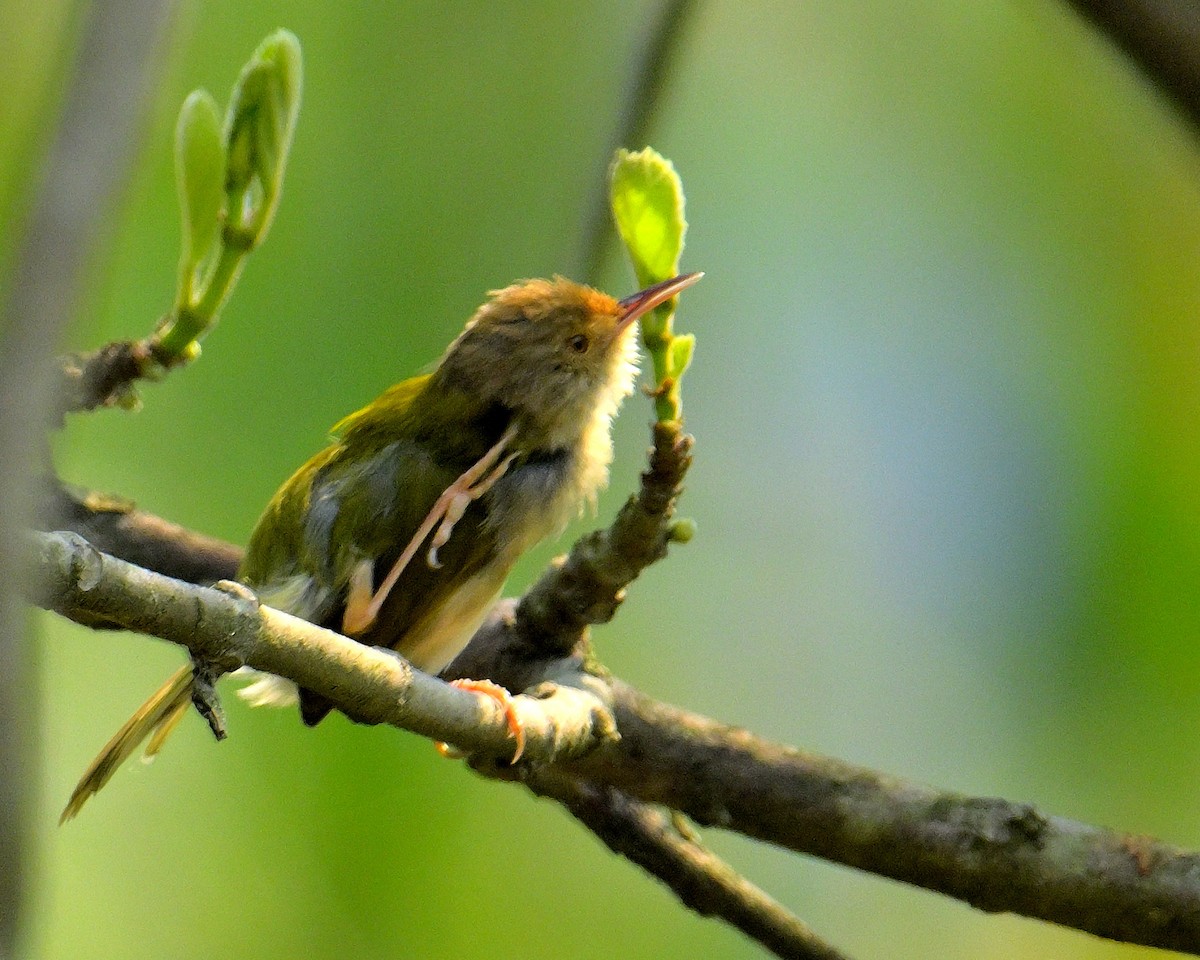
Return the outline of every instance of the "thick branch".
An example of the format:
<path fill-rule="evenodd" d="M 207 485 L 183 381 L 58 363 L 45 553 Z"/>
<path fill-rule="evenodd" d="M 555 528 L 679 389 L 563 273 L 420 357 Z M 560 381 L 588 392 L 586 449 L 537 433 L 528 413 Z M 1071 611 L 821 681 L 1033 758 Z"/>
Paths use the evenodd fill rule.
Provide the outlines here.
<path fill-rule="evenodd" d="M 458 745 L 472 754 L 475 767 L 488 775 L 512 775 L 504 759 L 511 754 L 507 718 L 491 701 L 466 694 L 413 669 L 406 661 L 259 604 L 236 583 L 207 588 L 185 584 L 103 554 L 73 533 L 35 534 L 30 592 L 33 602 L 87 623 L 99 620 L 175 640 L 208 662 L 228 670 L 244 664 L 290 678 L 330 699 L 347 715 L 364 722 L 385 723 Z M 685 904 L 705 914 L 720 916 L 786 957 L 835 957 L 807 949 L 817 942 L 801 923 L 699 846 L 685 850 L 672 841 L 650 811 L 634 814 L 636 803 L 623 813 L 614 809 L 602 821 L 602 838 L 678 891 Z M 533 688 L 533 696 L 517 696 L 515 703 L 526 737 L 524 770 L 547 769 L 554 762 L 578 756 L 618 736 L 605 702 L 607 684 L 583 671 L 580 659 L 566 658 L 537 676 L 528 671 L 532 661 L 521 659 L 525 672 L 519 689 Z M 577 799 L 572 812 L 595 830 L 599 800 L 564 783 L 559 786 Z"/>
<path fill-rule="evenodd" d="M 234 583 L 223 589 L 194 586 L 146 570 L 104 554 L 72 534 L 34 534 L 29 592 L 33 603 L 69 616 L 85 613 L 85 619 L 97 618 L 185 645 L 197 656 L 227 670 L 246 665 L 291 679 L 333 701 L 344 713 L 361 722 L 389 724 L 458 746 L 469 753 L 502 758 L 512 756 L 513 746 L 504 710 L 493 701 L 459 690 L 414 669 L 402 658 L 362 644 L 258 603 L 252 595 Z M 582 754 L 615 735 L 611 716 L 600 698 L 586 689 L 559 686 L 515 699 L 515 708 L 526 734 L 525 754 L 533 760 L 549 761 Z"/>
<path fill-rule="evenodd" d="M 613 681 L 613 701 L 621 742 L 571 766 L 579 775 L 609 784 L 638 798 L 676 808 L 701 824 L 718 826 L 952 896 L 985 911 L 1023 914 L 1126 942 L 1200 953 L 1200 854 L 1041 813 L 1029 805 L 940 791 L 822 756 L 771 743 L 748 732 L 654 701 L 619 681 Z"/>

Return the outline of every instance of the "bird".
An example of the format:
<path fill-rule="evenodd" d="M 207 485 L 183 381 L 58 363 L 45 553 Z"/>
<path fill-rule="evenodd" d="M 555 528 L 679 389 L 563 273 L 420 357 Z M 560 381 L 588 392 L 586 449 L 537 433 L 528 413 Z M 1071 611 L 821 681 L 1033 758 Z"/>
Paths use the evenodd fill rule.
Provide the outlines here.
<path fill-rule="evenodd" d="M 702 273 L 685 273 L 621 299 L 564 278 L 522 280 L 490 293 L 430 373 L 403 380 L 333 426 L 333 442 L 304 463 L 273 495 L 251 533 L 237 579 L 262 602 L 371 646 L 391 649 L 434 676 L 465 647 L 494 604 L 515 561 L 536 542 L 560 532 L 605 487 L 612 458 L 611 420 L 632 390 L 637 370 L 636 320 L 699 280 Z M 148 736 L 147 756 L 155 755 L 193 701 L 194 669 L 189 663 L 167 680 L 108 742 L 78 782 L 59 822 L 73 818 Z M 524 741 L 506 690 L 485 679 L 455 683 L 502 701 L 520 754 Z M 298 691 L 302 722 L 315 726 L 334 706 L 313 691 Z M 277 680 L 269 677 L 252 699 L 276 700 Z"/>

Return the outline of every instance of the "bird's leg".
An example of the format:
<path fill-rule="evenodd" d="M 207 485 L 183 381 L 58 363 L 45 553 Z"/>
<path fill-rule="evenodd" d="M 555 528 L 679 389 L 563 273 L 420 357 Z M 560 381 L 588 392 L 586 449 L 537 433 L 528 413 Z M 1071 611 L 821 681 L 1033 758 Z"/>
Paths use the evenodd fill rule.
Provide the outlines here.
<path fill-rule="evenodd" d="M 454 481 L 439 497 L 378 588 L 373 591 L 373 561 L 364 560 L 354 568 L 349 587 L 346 609 L 343 615 L 343 632 L 351 636 L 364 632 L 374 623 L 383 604 L 406 567 L 430 533 L 438 529 L 427 558 L 431 566 L 438 566 L 436 551 L 449 540 L 454 526 L 471 502 L 484 494 L 505 472 L 517 453 L 512 453 L 497 465 L 498 461 L 516 435 L 516 425 L 509 427 L 497 442 L 474 464 Z"/>
<path fill-rule="evenodd" d="M 436 568 L 441 566 L 436 556 L 438 549 L 449 541 L 455 525 L 465 512 L 471 502 L 483 496 L 507 471 L 518 452 L 512 452 L 477 484 L 471 487 L 455 489 L 455 485 L 448 489 L 447 493 L 454 491 L 437 531 L 432 540 L 427 557 L 430 566 Z"/>
<path fill-rule="evenodd" d="M 515 709 L 513 697 L 507 689 L 489 680 L 458 679 L 450 682 L 451 686 L 488 696 L 497 701 L 504 710 L 509 730 L 516 742 L 516 748 L 510 764 L 515 764 L 523 754 L 525 746 L 525 732 Z M 438 743 L 437 748 L 442 755 L 451 758 L 460 756 L 453 746 L 445 743 Z"/>

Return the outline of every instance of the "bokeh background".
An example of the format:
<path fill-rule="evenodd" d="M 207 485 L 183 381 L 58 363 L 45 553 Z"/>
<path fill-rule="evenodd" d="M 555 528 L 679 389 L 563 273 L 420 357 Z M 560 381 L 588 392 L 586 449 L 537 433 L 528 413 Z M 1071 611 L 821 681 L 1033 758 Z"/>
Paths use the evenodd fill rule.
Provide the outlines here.
<path fill-rule="evenodd" d="M 683 267 L 709 274 L 685 296 L 676 324 L 699 338 L 684 394 L 698 455 L 682 507 L 700 533 L 638 582 L 618 620 L 595 635 L 604 662 L 647 691 L 781 740 L 959 791 L 1034 801 L 1044 810 L 1200 846 L 1200 155 L 1195 138 L 1122 58 L 1058 2 L 712 2 L 693 18 L 649 139 L 682 173 L 691 228 Z M 604 167 L 632 54 L 650 29 L 657 4 L 211 0 L 186 7 L 131 185 L 101 251 L 70 347 L 142 335 L 171 301 L 178 233 L 170 151 L 173 116 L 187 90 L 204 85 L 221 99 L 258 40 L 279 25 L 293 29 L 305 47 L 306 94 L 280 214 L 197 364 L 145 389 L 143 411 L 75 417 L 55 442 L 61 474 L 206 532 L 242 543 L 269 494 L 342 415 L 436 358 L 486 291 L 523 276 L 578 272 L 583 223 Z M 254 712 L 228 696 L 232 737 L 218 747 L 192 717 L 154 766 L 131 765 L 66 829 L 55 820 L 78 774 L 115 727 L 181 660 L 178 649 L 133 635 L 97 635 L 45 614 L 35 619 L 40 698 L 34 858 L 25 947 L 30 958 L 755 957 L 758 949 L 720 924 L 696 917 L 551 806 L 438 758 L 425 740 L 332 719 L 310 732 L 290 713 Z M 850 954 L 863 957 L 1128 958 L 1151 955 L 1024 919 L 988 916 L 931 894 L 710 831 L 712 845 Z M 0 185 L 7 249 L 52 118 L 81 10 L 63 0 L 1 1 L 7 62 L 0 72 Z M 650 408 L 634 397 L 620 419 L 614 481 L 598 518 L 604 522 L 636 482 Z M 633 276 L 614 250 L 599 281 L 618 296 L 633 291 Z M 571 535 L 528 558 L 509 586 L 517 592 Z"/>

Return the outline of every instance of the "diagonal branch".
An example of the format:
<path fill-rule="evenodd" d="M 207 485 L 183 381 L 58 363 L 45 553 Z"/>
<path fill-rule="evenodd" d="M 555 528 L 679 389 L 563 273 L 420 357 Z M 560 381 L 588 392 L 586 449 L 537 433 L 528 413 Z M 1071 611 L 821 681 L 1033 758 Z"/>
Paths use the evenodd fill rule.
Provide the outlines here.
<path fill-rule="evenodd" d="M 1013 912 L 1117 940 L 1200 954 L 1200 853 L 1038 812 L 1032 805 L 941 791 L 827 757 L 772 743 L 750 733 L 654 700 L 617 680 L 613 682 L 612 701 L 622 739 L 617 749 L 605 749 L 570 766 L 578 775 L 611 785 L 642 800 L 666 805 L 696 820 L 952 896 L 987 912 Z"/>
<path fill-rule="evenodd" d="M 781 958 L 797 960 L 845 960 L 845 955 L 824 942 L 809 927 L 693 839 L 683 836 L 667 816 L 615 790 L 538 771 L 526 777 L 524 782 L 535 794 L 555 799 L 613 850 L 665 882 L 686 906 L 703 916 L 719 916 Z"/>
<path fill-rule="evenodd" d="M 503 762 L 512 749 L 504 710 L 485 698 L 476 698 L 412 668 L 405 660 L 259 604 L 241 585 L 226 582 L 211 588 L 182 583 L 101 553 L 75 534 L 31 534 L 29 594 L 34 603 L 86 622 L 101 620 L 183 643 L 196 655 L 226 670 L 246 665 L 288 677 L 332 700 L 348 715 L 362 722 L 387 724 L 464 747 L 481 773 L 502 778 L 523 775 Z M 718 915 L 784 957 L 829 960 L 840 956 L 820 943 L 804 925 L 706 851 L 671 834 L 660 815 L 632 801 L 604 797 L 591 788 L 549 778 L 538 792 L 557 798 L 610 845 L 668 883 L 686 905 L 705 915 Z M 558 683 L 542 683 L 514 701 L 526 738 L 524 771 L 545 771 L 619 738 L 606 703 L 608 684 L 579 670 L 576 661 L 564 661 L 551 673 Z"/>
<path fill-rule="evenodd" d="M 38 480 L 36 528 L 47 531 L 58 530 L 78 533 L 99 550 L 169 577 L 200 584 L 235 578 L 243 553 L 240 547 L 187 529 L 141 510 L 125 498 L 69 488 L 54 477 L 46 476 Z"/>
<path fill-rule="evenodd" d="M 542 656 L 559 657 L 570 653 L 588 626 L 610 621 L 623 599 L 624 592 L 642 570 L 666 556 L 667 547 L 676 536 L 671 520 L 686 472 L 691 464 L 692 437 L 682 433 L 679 421 L 655 422 L 649 469 L 642 475 L 640 491 L 628 500 L 609 529 L 596 531 L 579 539 L 565 559 L 554 564 L 522 597 L 516 609 L 516 632 L 531 641 Z"/>

